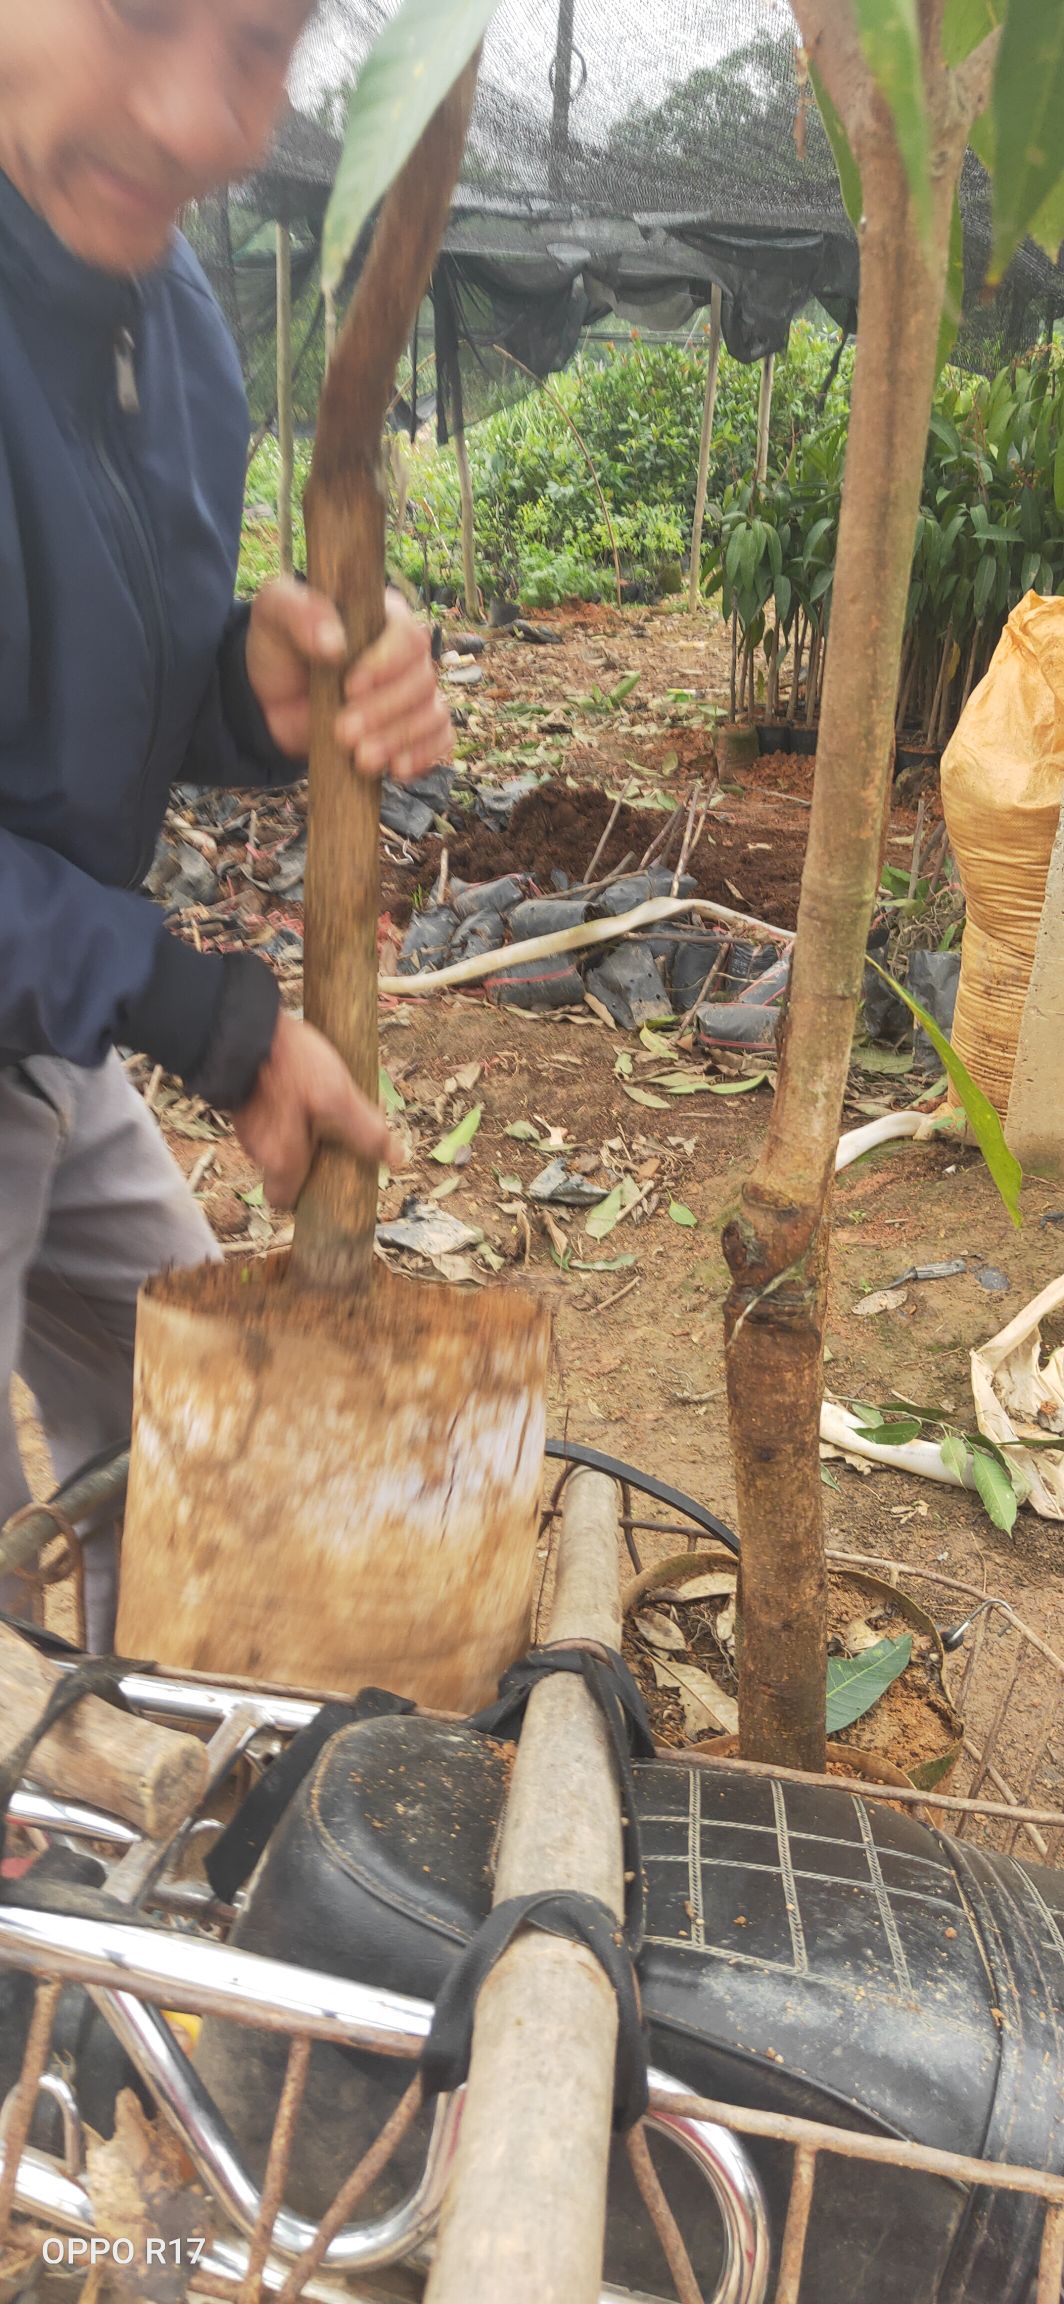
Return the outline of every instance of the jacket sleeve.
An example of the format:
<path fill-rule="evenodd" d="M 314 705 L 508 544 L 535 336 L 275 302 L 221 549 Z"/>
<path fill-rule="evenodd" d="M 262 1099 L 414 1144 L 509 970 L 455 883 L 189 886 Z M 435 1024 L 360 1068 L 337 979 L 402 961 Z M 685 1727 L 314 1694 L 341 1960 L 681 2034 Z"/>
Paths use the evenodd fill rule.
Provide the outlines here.
<path fill-rule="evenodd" d="M 233 788 L 262 788 L 288 786 L 306 775 L 306 762 L 291 757 L 274 744 L 247 674 L 246 649 L 251 604 L 237 602 L 228 619 L 211 682 L 203 702 L 177 782 L 208 787 Z"/>
<path fill-rule="evenodd" d="M 272 1041 L 280 999 L 276 982 L 265 963 L 249 953 L 223 956 L 198 953 L 167 932 L 160 910 L 146 897 L 101 885 L 59 854 L 40 844 L 0 829 L 0 1062 L 13 1063 L 31 1055 L 51 1054 L 88 1068 L 99 1065 L 115 1043 L 146 1053 L 219 1109 L 234 1109 L 247 1099 Z"/>

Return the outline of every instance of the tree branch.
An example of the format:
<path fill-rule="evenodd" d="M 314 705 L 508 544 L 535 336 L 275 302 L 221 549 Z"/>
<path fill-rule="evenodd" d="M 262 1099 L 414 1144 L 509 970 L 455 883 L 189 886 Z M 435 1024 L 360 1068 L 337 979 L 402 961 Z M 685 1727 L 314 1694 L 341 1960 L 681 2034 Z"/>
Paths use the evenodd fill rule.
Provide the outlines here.
<path fill-rule="evenodd" d="M 1002 35 L 1002 26 L 993 29 L 962 63 L 955 67 L 950 76 L 952 96 L 967 130 L 989 105 Z"/>
<path fill-rule="evenodd" d="M 853 144 L 867 107 L 870 78 L 861 47 L 852 0 L 792 0 L 792 9 L 797 20 L 805 52 L 816 69 Z"/>

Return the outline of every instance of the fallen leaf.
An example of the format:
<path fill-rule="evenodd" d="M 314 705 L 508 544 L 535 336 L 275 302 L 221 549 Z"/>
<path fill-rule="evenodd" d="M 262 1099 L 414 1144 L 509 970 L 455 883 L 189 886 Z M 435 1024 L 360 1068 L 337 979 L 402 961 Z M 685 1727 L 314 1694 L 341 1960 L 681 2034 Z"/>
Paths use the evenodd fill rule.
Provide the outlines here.
<path fill-rule="evenodd" d="M 682 1594 L 683 1601 L 723 1597 L 735 1593 L 737 1586 L 737 1576 L 735 1572 L 721 1571 L 699 1575 L 690 1580 L 677 1578 L 677 1585 Z"/>
<path fill-rule="evenodd" d="M 649 1610 L 636 1617 L 636 1625 L 643 1637 L 653 1648 L 681 1655 L 686 1649 L 686 1640 L 678 1627 L 667 1615 L 658 1611 Z"/>
<path fill-rule="evenodd" d="M 733 1096 L 751 1091 L 759 1087 L 769 1080 L 770 1075 L 763 1071 L 759 1073 L 731 1080 L 708 1082 L 704 1083 L 712 1093 L 725 1096 Z"/>
<path fill-rule="evenodd" d="M 624 1093 L 633 1101 L 645 1108 L 660 1110 L 668 1110 L 668 1100 L 621 1079 L 620 1085 Z"/>
<path fill-rule="evenodd" d="M 531 1122 L 524 1120 L 510 1124 L 505 1128 L 504 1133 L 507 1137 L 522 1142 L 534 1143 L 538 1146 L 540 1142 L 539 1131 Z"/>
<path fill-rule="evenodd" d="M 843 1634 L 843 1643 L 849 1656 L 856 1656 L 878 1645 L 880 1637 L 864 1619 L 856 1618 L 848 1624 Z"/>
<path fill-rule="evenodd" d="M 626 1176 L 586 1218 L 584 1228 L 587 1236 L 594 1240 L 602 1240 L 612 1230 L 625 1212 L 639 1196 L 639 1188 L 632 1177 Z"/>
<path fill-rule="evenodd" d="M 585 987 L 584 994 L 584 1002 L 595 1017 L 612 1031 L 617 1029 L 616 1020 L 602 1002 Z"/>
<path fill-rule="evenodd" d="M 717 1640 L 723 1645 L 730 1648 L 734 1645 L 737 1609 L 736 1604 L 736 1596 L 734 1592 L 717 1619 L 715 1628 Z"/>
<path fill-rule="evenodd" d="M 458 1086 L 462 1091 L 469 1092 L 476 1085 L 483 1071 L 482 1062 L 476 1061 L 458 1067 L 454 1076 Z"/>
<path fill-rule="evenodd" d="M 500 1255 L 488 1241 L 482 1241 L 479 1245 L 476 1252 L 478 1256 L 488 1267 L 492 1272 L 498 1272 L 504 1268 L 505 1259 Z"/>
<path fill-rule="evenodd" d="M 683 1204 L 671 1200 L 667 1214 L 676 1225 L 685 1228 L 695 1228 L 698 1222 L 697 1218 L 691 1210 Z"/>
<path fill-rule="evenodd" d="M 674 1051 L 670 1041 L 647 1025 L 643 1025 L 639 1034 L 640 1041 L 643 1047 L 658 1057 L 673 1058 Z"/>
<path fill-rule="evenodd" d="M 614 1074 L 621 1079 L 630 1078 L 633 1070 L 633 1057 L 628 1051 L 622 1051 L 617 1057 L 614 1067 Z"/>
<path fill-rule="evenodd" d="M 264 1205 L 264 1186 L 261 1181 L 246 1192 L 241 1192 L 237 1195 L 249 1209 L 261 1209 Z"/>
<path fill-rule="evenodd" d="M 735 1734 L 738 1730 L 738 1705 L 734 1698 L 727 1695 L 704 1669 L 685 1663 L 674 1662 L 666 1666 L 655 1656 L 651 1660 L 657 1684 L 672 1686 L 680 1694 L 686 1736 L 696 1738 L 708 1730 Z"/>
<path fill-rule="evenodd" d="M 858 1301 L 852 1308 L 855 1317 L 874 1317 L 886 1312 L 898 1310 L 908 1302 L 907 1290 L 903 1289 L 874 1291 Z"/>
<path fill-rule="evenodd" d="M 405 1100 L 384 1066 L 379 1066 L 379 1101 L 387 1114 L 391 1115 L 406 1108 Z"/>
<path fill-rule="evenodd" d="M 468 1111 L 454 1129 L 430 1151 L 428 1157 L 442 1165 L 453 1165 L 458 1153 L 470 1146 L 479 1128 L 484 1106 L 478 1104 Z"/>
<path fill-rule="evenodd" d="M 461 1179 L 459 1175 L 453 1173 L 443 1178 L 429 1191 L 428 1198 L 435 1203 L 450 1196 L 460 1188 Z"/>

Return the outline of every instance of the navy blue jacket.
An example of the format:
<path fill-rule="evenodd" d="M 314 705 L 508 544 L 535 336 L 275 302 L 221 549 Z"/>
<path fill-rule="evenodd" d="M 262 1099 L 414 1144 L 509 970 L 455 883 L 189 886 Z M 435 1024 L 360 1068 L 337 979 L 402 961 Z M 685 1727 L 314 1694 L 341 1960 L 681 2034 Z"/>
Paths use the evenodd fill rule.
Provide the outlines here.
<path fill-rule="evenodd" d="M 299 770 L 274 748 L 246 677 L 247 610 L 233 605 L 249 422 L 237 355 L 199 265 L 178 235 L 163 266 L 137 283 L 91 270 L 73 256 L 0 174 L 0 1064 L 47 1052 L 94 1067 L 116 1041 L 145 1052 L 223 1106 L 241 1102 L 268 1047 L 278 1006 L 274 980 L 261 960 L 200 955 L 167 932 L 160 909 L 137 891 L 151 863 L 171 784 L 260 785 L 290 781 Z"/>

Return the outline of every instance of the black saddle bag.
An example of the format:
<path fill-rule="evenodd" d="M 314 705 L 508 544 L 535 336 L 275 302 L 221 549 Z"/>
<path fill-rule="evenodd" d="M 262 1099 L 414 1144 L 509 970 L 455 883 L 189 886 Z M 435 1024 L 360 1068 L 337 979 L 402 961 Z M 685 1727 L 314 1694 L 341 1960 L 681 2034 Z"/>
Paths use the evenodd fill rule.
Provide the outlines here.
<path fill-rule="evenodd" d="M 1064 1877 L 947 1838 L 879 1802 L 727 1771 L 654 1760 L 634 1769 L 649 1903 L 641 1980 L 655 2063 L 692 2088 L 718 2100 L 1051 2171 L 1064 2168 Z M 411 1717 L 364 1722 L 336 1734 L 294 1800 L 259 1865 L 234 1940 L 261 1953 L 430 1999 L 489 1907 L 510 1750 L 466 1728 Z M 818 2163 L 801 2304 L 1029 2304 L 1044 2213 L 1035 2200 L 825 2156 Z M 410 2067 L 318 2046 L 290 2194 L 292 2206 L 320 2214 L 409 2081 Z M 252 2167 L 262 2173 L 284 2066 L 284 2042 L 213 2024 L 204 2027 L 200 2064 Z M 606 2277 L 619 2285 L 670 2298 L 674 2292 L 618 2149 L 611 2186 Z M 710 2192 L 673 2145 L 654 2143 L 655 2156 L 709 2298 L 720 2274 L 720 2232 Z M 788 2148 L 751 2142 L 778 2254 L 791 2176 Z M 423 2152 L 427 2115 L 367 2205 L 374 2214 L 411 2188 Z"/>

